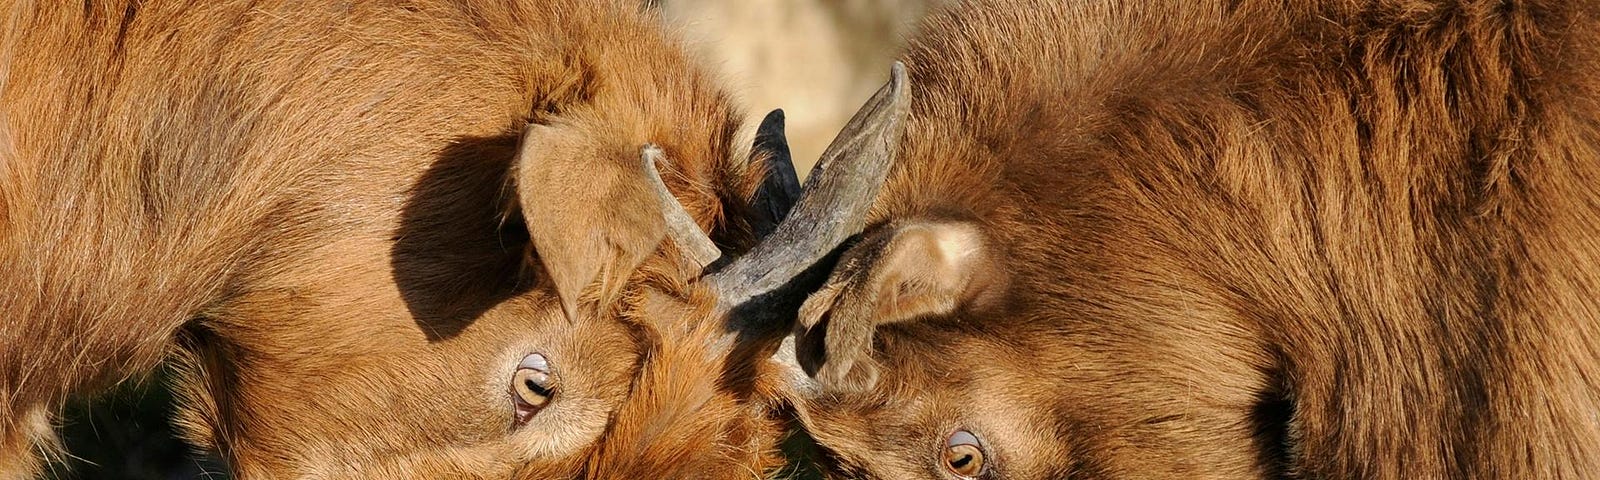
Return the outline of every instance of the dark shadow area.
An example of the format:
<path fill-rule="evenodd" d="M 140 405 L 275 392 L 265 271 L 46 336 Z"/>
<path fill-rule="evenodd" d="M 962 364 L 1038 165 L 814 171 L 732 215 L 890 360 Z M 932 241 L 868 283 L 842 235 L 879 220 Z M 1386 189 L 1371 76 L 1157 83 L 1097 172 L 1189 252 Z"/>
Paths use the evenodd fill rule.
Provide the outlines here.
<path fill-rule="evenodd" d="M 1281 387 L 1264 395 L 1252 409 L 1250 420 L 1252 425 L 1255 448 L 1259 456 L 1259 461 L 1270 478 L 1287 479 L 1292 468 L 1290 455 L 1292 451 L 1290 427 L 1295 411 L 1294 403 Z"/>
<path fill-rule="evenodd" d="M 785 439 L 781 446 L 784 457 L 789 460 L 789 465 L 772 478 L 794 480 L 821 480 L 825 477 L 819 466 L 825 460 L 822 448 L 802 429 L 797 426 L 790 428 L 790 434 Z"/>
<path fill-rule="evenodd" d="M 164 479 L 228 479 L 224 464 L 213 456 L 198 453 L 195 448 L 179 438 L 170 422 L 175 408 L 173 395 L 169 389 L 170 371 L 163 367 L 148 378 L 127 384 L 95 400 L 70 404 L 63 414 L 61 435 L 67 451 L 71 453 L 65 464 L 52 465 L 53 472 L 44 478 L 67 479 Z"/>
<path fill-rule="evenodd" d="M 453 338 L 491 307 L 529 288 L 519 283 L 523 253 L 529 240 L 521 215 L 507 210 L 517 199 L 507 177 L 517 151 L 518 137 L 510 133 L 496 137 L 460 137 L 443 151 L 412 187 L 401 213 L 391 252 L 392 274 L 412 316 L 431 341 Z"/>
<path fill-rule="evenodd" d="M 733 350 L 724 364 L 722 375 L 723 387 L 741 395 L 752 395 L 754 384 L 750 382 L 728 383 L 733 380 L 754 378 L 752 372 L 746 370 L 771 357 L 785 336 L 791 333 L 796 326 L 799 308 L 810 294 L 820 289 L 843 252 L 855 244 L 859 234 L 841 243 L 827 254 L 776 289 L 757 296 L 742 304 L 732 307 L 725 321 L 729 332 L 736 332 Z M 803 339 L 797 339 L 797 354 L 807 347 Z"/>

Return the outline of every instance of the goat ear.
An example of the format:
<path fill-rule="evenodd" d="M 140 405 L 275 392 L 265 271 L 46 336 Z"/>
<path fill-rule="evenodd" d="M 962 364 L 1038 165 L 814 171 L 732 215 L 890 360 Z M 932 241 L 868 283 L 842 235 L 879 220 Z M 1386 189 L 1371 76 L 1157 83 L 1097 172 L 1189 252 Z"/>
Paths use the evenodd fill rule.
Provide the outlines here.
<path fill-rule="evenodd" d="M 875 330 L 881 325 L 949 314 L 1001 284 L 990 252 L 976 224 L 920 222 L 885 227 L 846 252 L 823 288 L 809 297 L 799 311 L 797 352 L 802 367 L 826 388 L 857 391 L 873 388 L 877 380 L 877 365 L 871 358 Z"/>
<path fill-rule="evenodd" d="M 516 163 L 515 181 L 520 206 L 528 228 L 534 256 L 553 283 L 567 319 L 576 321 L 579 306 L 591 285 L 599 284 L 589 300 L 608 301 L 618 294 L 627 277 L 664 239 L 665 227 L 657 200 L 648 187 L 647 178 L 634 161 L 638 152 L 612 152 L 572 125 L 551 126 L 532 124 L 525 130 Z"/>

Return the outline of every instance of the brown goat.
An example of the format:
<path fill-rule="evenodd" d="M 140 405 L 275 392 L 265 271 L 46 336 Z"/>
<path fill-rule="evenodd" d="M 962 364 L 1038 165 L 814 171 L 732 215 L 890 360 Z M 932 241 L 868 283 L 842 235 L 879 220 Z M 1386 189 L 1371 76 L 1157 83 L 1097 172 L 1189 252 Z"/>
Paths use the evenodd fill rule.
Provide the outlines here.
<path fill-rule="evenodd" d="M 930 17 L 908 54 L 911 112 L 898 147 L 899 160 L 873 210 L 873 225 L 801 310 L 800 360 L 820 383 L 801 413 L 835 475 L 855 478 L 1361 478 L 1600 478 L 1600 118 L 1600 2 L 1556 0 L 1107 1 L 975 0 Z"/>
<path fill-rule="evenodd" d="M 749 478 L 771 469 L 783 430 L 775 336 L 730 311 L 770 291 L 724 279 L 756 269 L 795 273 L 761 263 L 808 266 L 810 257 L 741 257 L 702 282 L 719 244 L 735 252 L 750 248 L 762 234 L 838 240 L 852 231 L 799 235 L 813 218 L 787 209 L 797 190 L 792 174 L 747 161 L 787 163 L 780 130 L 767 129 L 754 151 L 737 144 L 740 115 L 636 3 L 617 1 L 335 1 L 75 2 L 0 0 L 0 388 L 0 478 L 28 477 L 51 452 L 51 417 L 67 399 L 91 394 L 170 360 L 180 365 L 181 425 L 191 440 L 217 450 L 241 478 L 330 477 L 395 478 Z M 853 220 L 829 225 L 859 230 L 865 201 Z"/>

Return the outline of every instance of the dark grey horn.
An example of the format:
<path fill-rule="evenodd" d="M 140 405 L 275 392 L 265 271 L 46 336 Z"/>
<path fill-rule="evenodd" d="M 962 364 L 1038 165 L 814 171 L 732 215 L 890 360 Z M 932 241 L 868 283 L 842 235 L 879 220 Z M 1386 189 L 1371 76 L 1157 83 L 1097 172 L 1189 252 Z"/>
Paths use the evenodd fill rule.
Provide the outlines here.
<path fill-rule="evenodd" d="M 761 308 L 743 307 L 752 300 L 772 293 L 787 285 L 812 282 L 799 278 L 805 273 L 819 284 L 826 272 L 814 267 L 830 256 L 839 245 L 864 229 L 868 211 L 885 179 L 895 156 L 900 128 L 908 106 L 905 66 L 895 61 L 888 83 L 877 91 L 845 126 L 822 155 L 801 191 L 799 198 L 781 223 L 753 249 L 710 276 L 724 311 L 734 311 L 731 321 L 742 323 L 770 323 L 780 310 L 792 317 L 794 313 L 787 303 L 798 303 L 806 291 L 780 306 L 762 302 Z M 731 325 L 733 331 L 741 330 L 740 325 Z"/>
<path fill-rule="evenodd" d="M 650 143 L 642 148 L 641 158 L 650 186 L 662 208 L 668 234 L 686 258 L 702 269 L 714 262 L 721 256 L 720 250 L 688 213 L 666 186 L 656 164 L 664 160 L 662 149 Z"/>
<path fill-rule="evenodd" d="M 800 196 L 801 188 L 792 160 L 785 133 L 785 116 L 783 110 L 775 109 L 768 113 L 759 126 L 754 140 L 753 151 L 760 154 L 751 156 L 762 160 L 767 174 L 752 201 L 752 226 L 757 240 L 770 235 L 783 220 Z"/>

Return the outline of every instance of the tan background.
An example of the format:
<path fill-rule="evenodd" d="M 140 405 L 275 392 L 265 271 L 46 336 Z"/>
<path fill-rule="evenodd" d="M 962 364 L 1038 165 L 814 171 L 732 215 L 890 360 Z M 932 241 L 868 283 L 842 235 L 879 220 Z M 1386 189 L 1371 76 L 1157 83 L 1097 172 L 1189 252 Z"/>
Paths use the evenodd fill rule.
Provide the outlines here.
<path fill-rule="evenodd" d="M 752 125 L 773 107 L 785 109 L 789 139 L 797 171 L 804 176 L 832 137 L 857 109 L 886 79 L 890 63 L 897 58 L 905 38 L 915 30 L 918 19 L 941 0 L 658 0 L 666 19 L 688 39 L 691 47 L 715 71 L 719 71 L 753 117 Z"/>

